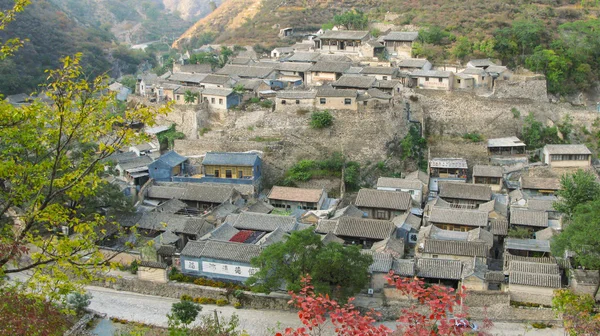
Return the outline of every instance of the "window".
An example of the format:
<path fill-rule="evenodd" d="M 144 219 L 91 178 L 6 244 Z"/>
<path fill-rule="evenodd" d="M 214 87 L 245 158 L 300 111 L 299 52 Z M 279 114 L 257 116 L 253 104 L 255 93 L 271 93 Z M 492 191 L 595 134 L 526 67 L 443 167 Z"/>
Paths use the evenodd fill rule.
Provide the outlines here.
<path fill-rule="evenodd" d="M 425 81 L 429 81 L 429 77 L 425 77 Z"/>
<path fill-rule="evenodd" d="M 441 84 L 443 82 L 443 78 L 438 78 L 438 80 Z"/>
<path fill-rule="evenodd" d="M 320 104 L 326 104 L 326 98 L 320 98 Z"/>
<path fill-rule="evenodd" d="M 386 80 L 389 78 L 386 76 L 381 77 L 384 79 L 382 80 Z"/>
<path fill-rule="evenodd" d="M 460 84 L 461 84 L 461 80 L 459 79 L 457 79 L 457 83 Z"/>
<path fill-rule="evenodd" d="M 314 74 L 315 76 L 319 76 L 320 74 L 320 72 L 315 72 Z"/>
<path fill-rule="evenodd" d="M 382 210 L 376 210 L 375 213 L 375 218 L 378 219 L 388 219 L 386 211 Z"/>
<path fill-rule="evenodd" d="M 223 105 L 223 100 L 221 97 L 219 100 L 219 104 L 222 105 Z"/>
<path fill-rule="evenodd" d="M 286 105 L 286 100 L 281 100 L 281 104 L 284 105 Z"/>
<path fill-rule="evenodd" d="M 432 255 L 432 258 L 438 258 L 438 255 Z"/>
<path fill-rule="evenodd" d="M 296 100 L 295 102 L 297 106 L 298 105 L 300 104 L 300 100 Z"/>
<path fill-rule="evenodd" d="M 232 170 L 226 170 L 226 178 L 232 178 Z"/>
<path fill-rule="evenodd" d="M 364 106 L 367 106 L 368 104 L 367 100 L 366 102 L 365 100 L 363 103 Z"/>
<path fill-rule="evenodd" d="M 238 178 L 243 178 L 243 171 L 238 171 Z"/>
<path fill-rule="evenodd" d="M 215 170 L 214 175 L 216 176 L 214 177 L 219 177 L 219 170 Z"/>
<path fill-rule="evenodd" d="M 211 99 L 211 103 L 214 104 L 215 103 L 215 99 L 213 96 Z"/>
<path fill-rule="evenodd" d="M 347 105 L 351 105 L 352 103 L 352 99 L 350 98 L 345 98 L 344 100 L 344 104 Z"/>

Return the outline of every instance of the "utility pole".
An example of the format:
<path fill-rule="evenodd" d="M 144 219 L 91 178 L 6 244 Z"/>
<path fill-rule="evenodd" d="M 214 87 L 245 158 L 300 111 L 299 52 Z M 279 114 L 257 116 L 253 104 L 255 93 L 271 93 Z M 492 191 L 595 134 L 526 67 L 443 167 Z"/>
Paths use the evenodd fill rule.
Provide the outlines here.
<path fill-rule="evenodd" d="M 217 327 L 217 332 L 220 333 L 221 331 L 219 322 L 218 313 L 216 309 L 214 311 L 214 316 Z"/>

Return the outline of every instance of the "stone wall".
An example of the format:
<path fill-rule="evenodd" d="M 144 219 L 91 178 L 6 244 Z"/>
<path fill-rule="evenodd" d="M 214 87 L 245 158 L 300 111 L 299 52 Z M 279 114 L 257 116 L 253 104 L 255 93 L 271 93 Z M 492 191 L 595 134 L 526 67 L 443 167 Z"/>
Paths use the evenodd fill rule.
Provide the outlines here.
<path fill-rule="evenodd" d="M 494 92 L 491 98 L 502 99 L 528 99 L 540 102 L 548 102 L 547 87 L 546 79 L 544 78 L 532 77 L 534 78 L 525 78 L 519 81 L 514 80 L 496 80 L 494 86 Z"/>
<path fill-rule="evenodd" d="M 166 297 L 178 299 L 183 295 L 188 295 L 194 297 L 203 297 L 215 299 L 227 299 L 233 304 L 239 301 L 231 295 L 227 298 L 227 291 L 221 288 L 217 288 L 184 283 L 168 282 L 170 283 L 157 283 L 145 281 L 133 278 L 117 278 L 113 280 L 109 280 L 93 282 L 93 285 L 109 288 L 117 290 L 133 292 L 142 294 Z M 286 294 L 275 293 L 267 294 L 244 292 L 246 299 L 244 303 L 245 307 L 257 309 L 289 310 L 293 309 L 287 304 L 291 297 Z"/>

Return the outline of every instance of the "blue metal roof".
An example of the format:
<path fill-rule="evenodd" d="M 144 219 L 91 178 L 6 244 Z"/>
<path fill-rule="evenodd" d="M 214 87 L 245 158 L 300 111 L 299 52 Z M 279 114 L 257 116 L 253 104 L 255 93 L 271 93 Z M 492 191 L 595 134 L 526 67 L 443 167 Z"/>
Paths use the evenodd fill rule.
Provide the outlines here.
<path fill-rule="evenodd" d="M 157 161 L 160 161 L 166 164 L 171 167 L 174 167 L 186 161 L 188 159 L 185 157 L 180 155 L 174 151 L 169 151 L 163 155 L 158 158 Z"/>
<path fill-rule="evenodd" d="M 206 155 L 202 163 L 204 165 L 221 165 L 244 166 L 253 166 L 258 159 L 258 155 L 254 153 L 247 153 L 225 152 L 210 152 L 206 154 Z"/>

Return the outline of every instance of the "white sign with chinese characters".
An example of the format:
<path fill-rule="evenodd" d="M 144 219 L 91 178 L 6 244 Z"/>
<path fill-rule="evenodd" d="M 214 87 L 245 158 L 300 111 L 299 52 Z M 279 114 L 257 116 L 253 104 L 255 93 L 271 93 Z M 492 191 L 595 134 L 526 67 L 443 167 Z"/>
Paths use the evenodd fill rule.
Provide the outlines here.
<path fill-rule="evenodd" d="M 202 271 L 208 273 L 214 273 L 219 274 L 236 276 L 243 277 L 249 277 L 255 274 L 259 269 L 245 266 L 232 265 L 212 262 L 202 261 Z"/>
<path fill-rule="evenodd" d="M 185 260 L 184 264 L 184 268 L 187 270 L 199 271 L 199 263 L 196 261 Z"/>

